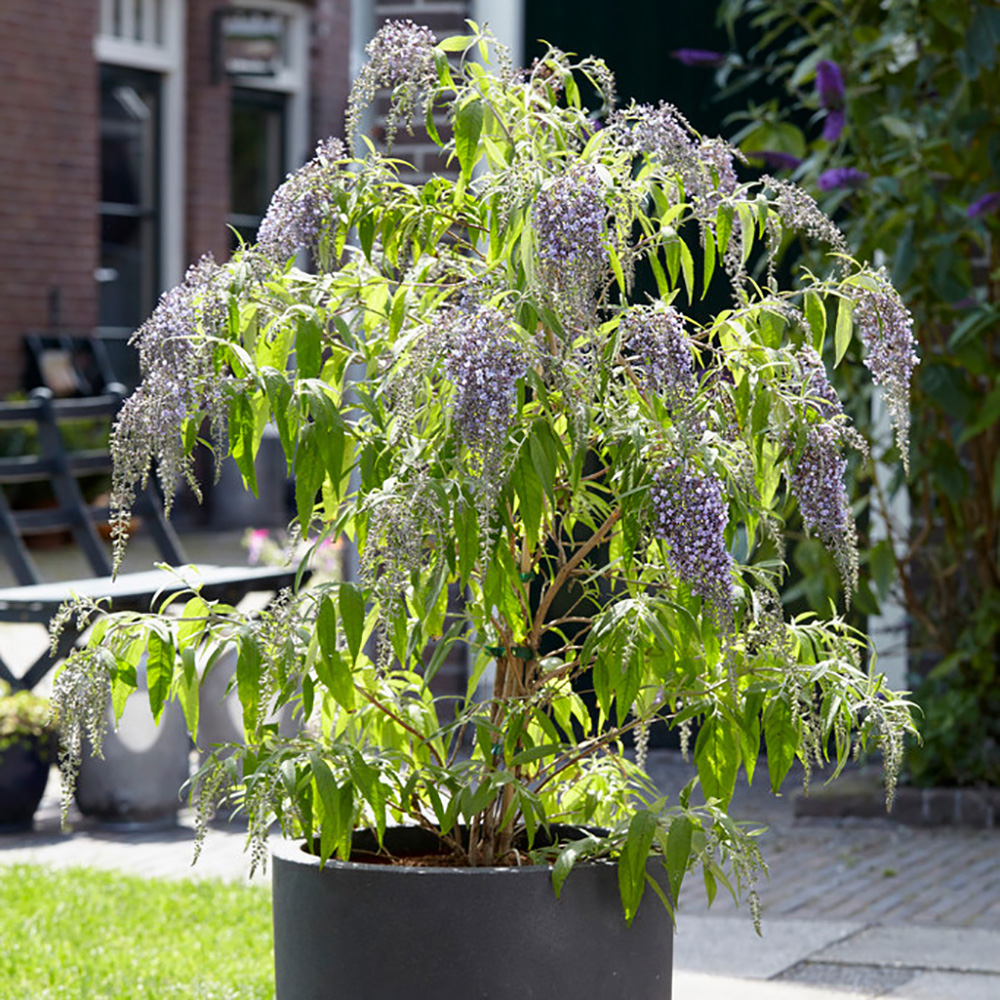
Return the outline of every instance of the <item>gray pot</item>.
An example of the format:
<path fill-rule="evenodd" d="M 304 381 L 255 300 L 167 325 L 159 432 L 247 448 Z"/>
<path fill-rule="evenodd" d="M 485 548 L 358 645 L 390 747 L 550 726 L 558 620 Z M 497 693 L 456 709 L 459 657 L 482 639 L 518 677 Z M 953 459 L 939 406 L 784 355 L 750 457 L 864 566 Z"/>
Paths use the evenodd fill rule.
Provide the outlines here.
<path fill-rule="evenodd" d="M 558 900 L 552 889 L 550 869 L 542 866 L 515 868 L 414 868 L 330 861 L 324 866 L 299 843 L 279 842 L 273 854 L 273 898 L 276 1000 L 322 1000 L 345 997 L 360 1000 L 405 997 L 409 1000 L 506 1000 L 528 998 L 556 1000 L 621 997 L 630 1000 L 670 1000 L 673 934 L 672 920 L 652 891 L 648 891 L 630 928 L 624 921 L 614 865 L 583 864 L 571 873 Z M 418 851 L 433 850 L 437 839 L 417 827 L 386 831 L 389 850 L 399 851 L 401 842 Z M 662 865 L 649 872 L 664 885 Z"/>
<path fill-rule="evenodd" d="M 190 743 L 183 711 L 177 701 L 170 701 L 165 706 L 158 726 L 154 721 L 145 696 L 145 671 L 143 662 L 138 672 L 141 692 L 130 698 L 116 732 L 110 705 L 108 711 L 111 728 L 103 739 L 103 759 L 95 757 L 85 747 L 76 784 L 76 803 L 82 814 L 121 827 L 175 824 L 182 801 L 180 791 L 190 774 Z"/>

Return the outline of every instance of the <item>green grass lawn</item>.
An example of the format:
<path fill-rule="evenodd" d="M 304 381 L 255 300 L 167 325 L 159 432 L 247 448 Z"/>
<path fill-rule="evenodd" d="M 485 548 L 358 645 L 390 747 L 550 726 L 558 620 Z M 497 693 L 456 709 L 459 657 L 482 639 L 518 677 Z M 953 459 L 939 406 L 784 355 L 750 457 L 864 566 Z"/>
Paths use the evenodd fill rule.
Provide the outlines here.
<path fill-rule="evenodd" d="M 147 880 L 89 869 L 54 870 L 32 865 L 0 866 L 0 997 L 4 1000 L 133 1000 L 137 998 L 200 998 L 204 1000 L 250 1000 L 274 997 L 270 890 L 212 881 Z"/>

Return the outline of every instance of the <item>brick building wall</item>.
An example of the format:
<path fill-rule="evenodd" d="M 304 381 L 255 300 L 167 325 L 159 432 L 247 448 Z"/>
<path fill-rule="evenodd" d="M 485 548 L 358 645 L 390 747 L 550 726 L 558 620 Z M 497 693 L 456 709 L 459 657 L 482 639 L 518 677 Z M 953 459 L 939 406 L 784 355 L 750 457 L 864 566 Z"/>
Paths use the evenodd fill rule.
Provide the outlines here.
<path fill-rule="evenodd" d="M 350 84 L 351 5 L 341 0 L 315 0 L 310 60 L 311 92 L 310 120 L 313 132 L 310 151 L 317 142 L 330 136 L 343 136 L 345 111 Z"/>
<path fill-rule="evenodd" d="M 185 264 L 191 264 L 206 253 L 212 253 L 218 261 L 226 260 L 229 250 L 229 239 L 225 223 L 229 207 L 230 105 L 230 86 L 227 80 L 214 81 L 212 77 L 212 19 L 214 11 L 229 6 L 227 0 L 188 0 L 186 31 L 186 125 Z"/>
<path fill-rule="evenodd" d="M 93 273 L 98 264 L 98 233 L 95 211 L 98 195 L 98 79 L 93 53 L 97 0 L 48 0 L 44 3 L 15 3 L 5 0 L 0 5 L 0 32 L 3 85 L 0 89 L 0 396 L 19 387 L 23 366 L 21 339 L 25 332 L 49 327 L 51 302 L 57 297 L 63 324 L 75 330 L 90 330 L 97 320 L 97 292 Z"/>

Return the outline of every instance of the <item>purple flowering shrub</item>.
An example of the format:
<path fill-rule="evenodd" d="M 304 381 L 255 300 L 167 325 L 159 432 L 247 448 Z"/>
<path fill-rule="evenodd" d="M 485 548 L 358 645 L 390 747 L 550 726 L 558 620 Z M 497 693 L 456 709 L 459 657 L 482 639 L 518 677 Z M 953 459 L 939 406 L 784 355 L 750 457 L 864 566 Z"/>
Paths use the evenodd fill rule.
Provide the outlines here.
<path fill-rule="evenodd" d="M 135 685 L 128 665 L 149 640 L 184 663 L 235 642 L 247 744 L 210 754 L 194 785 L 197 802 L 212 803 L 234 779 L 259 860 L 272 816 L 327 857 L 348 854 L 351 828 L 412 821 L 437 831 L 448 851 L 467 865 L 508 865 L 554 859 L 533 841 L 538 828 L 556 820 L 606 829 L 560 849 L 557 887 L 577 856 L 621 857 L 622 903 L 630 920 L 646 885 L 630 863 L 661 840 L 675 898 L 689 867 L 723 872 L 750 895 L 762 864 L 754 837 L 727 816 L 738 774 L 754 775 L 762 733 L 776 792 L 796 757 L 807 769 L 833 753 L 839 767 L 861 746 L 882 748 L 891 788 L 904 732 L 912 728 L 907 703 L 862 665 L 863 639 L 836 616 L 788 619 L 781 612 L 785 523 L 797 504 L 808 528 L 842 561 L 847 603 L 857 575 L 852 514 L 845 500 L 845 449 L 859 447 L 821 358 L 827 340 L 843 359 L 852 314 L 903 425 L 909 372 L 906 309 L 879 273 L 844 256 L 841 235 L 812 199 L 785 181 L 743 179 L 741 157 L 721 139 L 703 137 L 670 105 L 584 108 L 577 80 L 589 76 L 609 101 L 614 81 L 600 59 L 576 60 L 554 49 L 529 70 L 493 72 L 465 56 L 489 38 L 455 38 L 435 46 L 425 30 L 397 21 L 381 29 L 352 100 L 352 122 L 383 83 L 450 116 L 455 174 L 415 183 L 376 151 L 351 160 L 330 144 L 277 191 L 258 245 L 191 277 L 144 329 L 146 381 L 131 407 L 149 416 L 139 434 L 130 414 L 116 439 L 121 506 L 152 461 L 181 470 L 205 415 L 224 421 L 225 441 L 249 484 L 264 422 L 274 422 L 295 480 L 300 535 L 352 540 L 361 571 L 289 594 L 255 618 L 193 597 L 183 616 L 104 617 L 92 643 L 71 658 L 57 681 L 70 731 L 97 718 L 74 711 L 79 691 L 102 676 L 120 705 Z M 700 793 L 670 803 L 657 796 L 644 769 L 644 740 L 653 721 L 698 731 L 691 769 Z M 751 257 L 771 255 L 793 233 L 822 244 L 838 261 L 831 275 L 759 284 L 749 274 Z M 467 697 L 443 699 L 429 686 L 445 655 L 461 653 L 471 666 Z M 309 726 L 288 740 L 260 720 L 292 703 Z M 700 322 L 688 307 L 711 285 L 728 291 L 728 307 Z M 655 294 L 638 294 L 632 277 L 640 265 L 653 275 Z M 636 757 L 622 753 L 634 733 Z"/>

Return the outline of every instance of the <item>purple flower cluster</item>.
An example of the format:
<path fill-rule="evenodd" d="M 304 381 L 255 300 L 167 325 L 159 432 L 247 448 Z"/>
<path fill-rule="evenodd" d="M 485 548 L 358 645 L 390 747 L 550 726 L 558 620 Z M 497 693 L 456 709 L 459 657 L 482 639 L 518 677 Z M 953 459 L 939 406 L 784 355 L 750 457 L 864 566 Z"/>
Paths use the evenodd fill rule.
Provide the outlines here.
<path fill-rule="evenodd" d="M 517 382 L 526 370 L 526 354 L 515 338 L 509 319 L 495 307 L 485 306 L 473 312 L 455 311 L 448 324 L 444 372 L 455 388 L 452 416 L 458 435 L 469 446 L 487 451 L 501 446 L 509 426 L 517 392 Z"/>
<path fill-rule="evenodd" d="M 839 440 L 834 429 L 827 424 L 816 424 L 809 428 L 805 449 L 791 476 L 791 489 L 797 500 L 806 529 L 828 544 L 833 543 L 843 535 L 848 515 L 847 497 L 843 479 L 847 463 L 840 451 Z"/>
<path fill-rule="evenodd" d="M 840 68 L 834 61 L 822 60 L 816 66 L 816 87 L 821 106 L 827 111 L 822 136 L 825 141 L 834 142 L 841 136 L 845 123 L 844 100 L 845 96 L 844 85 Z"/>
<path fill-rule="evenodd" d="M 1000 211 L 1000 191 L 994 191 L 988 193 L 971 203 L 966 210 L 966 214 L 969 219 L 973 219 L 988 213 Z"/>
<path fill-rule="evenodd" d="M 735 193 L 738 183 L 734 162 L 734 149 L 723 140 L 717 139 L 702 139 L 697 149 L 698 155 L 694 165 L 684 175 L 685 186 L 693 200 L 699 217 L 709 222 L 714 222 L 718 208 L 724 198 L 730 197 Z"/>
<path fill-rule="evenodd" d="M 561 278 L 561 283 L 574 283 L 582 277 L 601 270 L 605 261 L 604 238 L 607 210 L 603 197 L 603 187 L 600 179 L 593 167 L 576 165 L 542 189 L 537 198 L 533 209 L 539 256 L 551 274 Z"/>
<path fill-rule="evenodd" d="M 826 369 L 820 356 L 810 345 L 804 344 L 795 352 L 801 372 L 803 394 L 813 408 L 826 420 L 844 413 L 840 398 L 830 382 Z"/>
<path fill-rule="evenodd" d="M 854 523 L 844 479 L 847 462 L 841 451 L 841 432 L 835 424 L 825 422 L 810 425 L 806 433 L 806 443 L 798 462 L 791 472 L 789 487 L 798 504 L 806 532 L 819 538 L 833 553 L 849 593 L 856 587 L 857 565 Z"/>
<path fill-rule="evenodd" d="M 915 349 L 917 343 L 913 333 L 913 317 L 892 285 L 883 269 L 871 275 L 875 287 L 867 288 L 859 286 L 854 312 L 854 320 L 867 351 L 865 361 L 875 383 L 883 388 L 887 407 L 896 430 L 897 442 L 906 464 L 908 460 L 909 398 L 912 375 L 920 360 Z"/>
<path fill-rule="evenodd" d="M 631 366 L 652 391 L 665 397 L 671 407 L 679 406 L 693 395 L 695 388 L 695 377 L 691 341 L 684 329 L 682 315 L 670 305 L 663 309 L 640 307 L 631 310 L 622 317 L 619 326 L 623 351 Z"/>
<path fill-rule="evenodd" d="M 612 123 L 622 148 L 634 154 L 645 154 L 668 170 L 680 176 L 686 196 L 691 202 L 699 218 L 708 223 L 712 222 L 722 197 L 732 195 L 738 186 L 734 162 L 735 150 L 724 140 L 700 138 L 676 108 L 666 102 L 657 106 L 635 105 L 612 116 Z"/>
<path fill-rule="evenodd" d="M 666 541 L 669 562 L 679 578 L 717 609 L 729 609 L 732 599 L 732 558 L 726 546 L 724 532 L 730 516 L 720 481 L 691 467 L 687 461 L 670 458 L 655 477 L 651 490 L 654 535 Z"/>
<path fill-rule="evenodd" d="M 226 321 L 226 273 L 207 255 L 189 269 L 182 284 L 164 293 L 154 311 L 131 340 L 138 350 L 143 380 L 119 411 L 111 441 L 113 464 L 111 519 L 116 561 L 123 554 L 136 484 L 145 482 L 155 458 L 168 509 L 179 479 L 185 478 L 197 492 L 190 456 L 185 453 L 182 431 L 183 422 L 203 410 L 208 411 L 213 439 L 220 440 L 224 432 L 226 406 L 218 376 L 214 373 L 210 339 Z"/>
<path fill-rule="evenodd" d="M 684 117 L 673 105 L 663 102 L 656 107 L 649 105 L 635 105 L 612 114 L 610 124 L 615 131 L 620 147 L 635 155 L 646 154 L 673 172 L 683 173 L 690 169 L 695 149 L 695 133 Z"/>
<path fill-rule="evenodd" d="M 387 21 L 366 46 L 365 50 L 372 73 L 376 78 L 378 86 L 393 87 L 405 82 L 423 80 L 433 66 L 433 49 L 437 42 L 435 35 L 427 26 L 415 24 L 411 19 Z"/>
<path fill-rule="evenodd" d="M 303 246 L 319 257 L 323 240 L 331 228 L 333 211 L 333 197 L 336 190 L 344 186 L 344 174 L 338 165 L 346 156 L 346 149 L 339 139 L 329 138 L 317 146 L 315 157 L 293 174 L 277 189 L 258 230 L 258 248 L 262 254 L 277 263 L 284 264 Z"/>
<path fill-rule="evenodd" d="M 682 48 L 669 53 L 672 57 L 684 65 L 690 67 L 717 67 L 725 64 L 726 58 L 724 54 L 716 51 L 693 48 Z"/>
<path fill-rule="evenodd" d="M 802 163 L 801 158 L 785 152 L 774 150 L 757 150 L 745 154 L 751 159 L 760 161 L 766 166 L 776 169 L 794 170 Z"/>
<path fill-rule="evenodd" d="M 391 88 L 395 91 L 387 128 L 391 139 L 398 117 L 401 113 L 407 123 L 411 124 L 418 91 L 434 84 L 436 77 L 434 54 L 437 39 L 431 30 L 408 19 L 386 21 L 366 47 L 368 61 L 362 68 L 355 81 L 348 102 L 346 134 L 350 136 L 356 133 L 363 112 L 374 100 L 380 88 Z"/>
<path fill-rule="evenodd" d="M 818 240 L 827 244 L 835 251 L 846 254 L 848 250 L 843 235 L 834 223 L 820 208 L 814 198 L 799 186 L 789 181 L 765 178 L 765 183 L 774 191 L 772 203 L 783 226 L 792 231 L 802 233 L 811 239 Z"/>
<path fill-rule="evenodd" d="M 822 191 L 829 191 L 837 189 L 856 189 L 865 185 L 869 179 L 869 174 L 854 167 L 841 167 L 828 170 L 820 174 L 817 179 L 817 187 Z"/>

